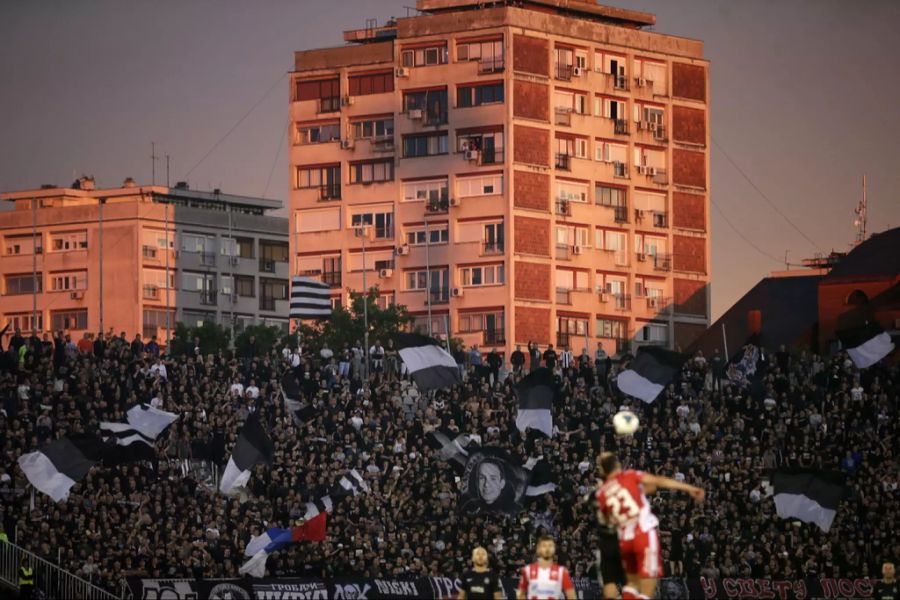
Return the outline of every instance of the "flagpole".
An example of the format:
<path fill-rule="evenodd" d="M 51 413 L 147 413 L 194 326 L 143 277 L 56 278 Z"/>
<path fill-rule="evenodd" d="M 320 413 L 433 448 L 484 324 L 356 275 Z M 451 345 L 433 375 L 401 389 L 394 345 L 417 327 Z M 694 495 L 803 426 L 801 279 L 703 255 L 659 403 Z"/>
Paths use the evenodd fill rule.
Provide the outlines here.
<path fill-rule="evenodd" d="M 724 357 L 726 361 L 728 360 L 729 356 L 727 342 L 726 330 L 724 322 L 722 324 L 722 330 L 724 350 Z"/>

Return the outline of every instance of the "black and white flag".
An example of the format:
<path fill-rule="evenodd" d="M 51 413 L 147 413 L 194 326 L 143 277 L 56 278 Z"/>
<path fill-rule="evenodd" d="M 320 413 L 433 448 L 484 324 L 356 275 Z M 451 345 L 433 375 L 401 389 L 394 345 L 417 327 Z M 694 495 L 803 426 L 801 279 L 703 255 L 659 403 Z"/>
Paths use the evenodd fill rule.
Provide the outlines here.
<path fill-rule="evenodd" d="M 306 277 L 299 277 L 295 276 L 292 280 L 291 287 L 290 312 L 289 317 L 295 319 L 328 319 L 332 313 L 330 294 L 330 289 L 328 285 L 320 281 Z"/>
<path fill-rule="evenodd" d="M 329 493 L 314 501 L 307 503 L 304 518 L 307 521 L 316 517 L 321 513 L 329 513 L 333 511 L 335 505 L 345 498 L 351 496 L 357 496 L 369 492 L 370 488 L 364 479 L 356 469 L 351 469 L 344 474 L 332 487 Z"/>
<path fill-rule="evenodd" d="M 79 481 L 85 477 L 92 467 L 102 460 L 106 446 L 99 437 L 86 435 L 73 435 L 54 441 L 37 451 L 19 456 L 18 463 L 29 481 L 36 489 L 49 496 L 56 502 L 67 499 L 71 488 Z"/>
<path fill-rule="evenodd" d="M 858 329 L 842 331 L 838 333 L 842 345 L 857 368 L 862 369 L 872 366 L 893 352 L 895 345 L 892 341 L 891 336 L 878 325 L 873 323 Z"/>
<path fill-rule="evenodd" d="M 526 496 L 532 497 L 542 495 L 556 490 L 557 486 L 555 482 L 556 478 L 549 462 L 543 457 L 537 458 L 530 458 L 523 467 L 530 472 L 529 482 L 526 491 Z"/>
<path fill-rule="evenodd" d="M 157 457 L 155 449 L 155 442 L 160 433 L 178 418 L 178 415 L 164 411 L 145 405 L 136 405 L 127 412 L 127 423 L 101 422 L 99 426 L 100 434 L 106 441 L 108 445 L 102 461 L 105 466 L 111 466 L 142 461 L 155 461 Z"/>
<path fill-rule="evenodd" d="M 685 355 L 654 346 L 644 346 L 639 349 L 634 360 L 630 363 L 629 368 L 618 375 L 616 382 L 620 391 L 651 404 L 679 372 L 686 359 Z"/>
<path fill-rule="evenodd" d="M 556 392 L 555 378 L 551 369 L 545 368 L 538 368 L 527 375 L 514 389 L 515 394 L 518 400 L 518 410 L 516 418 L 516 425 L 518 430 L 524 433 L 529 428 L 536 429 L 548 437 L 553 437 L 553 423 L 551 410 Z"/>
<path fill-rule="evenodd" d="M 437 451 L 438 459 L 451 465 L 454 469 L 460 473 L 464 471 L 468 459 L 469 453 L 466 448 L 472 443 L 471 437 L 466 434 L 456 434 L 444 428 L 439 428 L 426 433 L 426 442 L 428 446 Z"/>
<path fill-rule="evenodd" d="M 829 531 L 836 515 L 840 501 L 844 498 L 846 491 L 843 474 L 807 469 L 779 469 L 772 473 L 771 484 L 774 490 L 774 499 L 778 516 L 784 519 L 793 518 L 809 523 L 815 523 L 824 533 Z"/>
<path fill-rule="evenodd" d="M 302 400 L 303 396 L 302 390 L 298 382 L 292 369 L 288 369 L 282 377 L 281 382 L 282 397 L 285 403 L 285 407 L 289 412 L 295 424 L 299 425 L 314 418 L 316 412 L 313 406 Z"/>
<path fill-rule="evenodd" d="M 403 362 L 416 383 L 421 391 L 446 388 L 462 383 L 462 379 L 457 363 L 449 352 L 441 347 L 437 340 L 420 334 L 412 333 L 397 334 L 396 341 L 396 346 Z"/>
<path fill-rule="evenodd" d="M 523 509 L 530 476 L 529 471 L 522 467 L 503 449 L 496 447 L 482 447 L 470 453 L 461 479 L 460 492 L 460 510 L 468 514 L 483 514 L 488 513 L 514 515 Z"/>
<path fill-rule="evenodd" d="M 233 488 L 245 486 L 249 480 L 252 467 L 260 463 L 271 464 L 274 453 L 274 445 L 259 421 L 257 414 L 253 412 L 244 424 L 222 477 L 219 490 L 223 493 L 229 493 Z"/>
<path fill-rule="evenodd" d="M 178 415 L 173 413 L 167 412 L 145 404 L 140 404 L 131 408 L 127 413 L 127 420 L 129 425 L 142 435 L 151 438 L 155 440 L 161 432 L 178 419 Z"/>

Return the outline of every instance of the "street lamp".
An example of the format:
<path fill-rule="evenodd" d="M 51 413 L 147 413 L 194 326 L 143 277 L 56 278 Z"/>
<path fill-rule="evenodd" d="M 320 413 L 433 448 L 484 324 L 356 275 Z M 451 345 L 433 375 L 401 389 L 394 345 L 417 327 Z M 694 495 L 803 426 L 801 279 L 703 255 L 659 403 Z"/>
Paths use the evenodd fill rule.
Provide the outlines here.
<path fill-rule="evenodd" d="M 369 348 L 368 337 L 369 333 L 368 322 L 368 291 L 366 279 L 367 264 L 366 264 L 365 241 L 371 234 L 372 226 L 369 224 L 362 223 L 354 228 L 355 235 L 361 239 L 362 254 L 363 262 L 363 289 L 364 326 L 364 346 L 363 350 L 364 356 L 364 371 L 366 380 L 368 380 L 369 368 Z"/>

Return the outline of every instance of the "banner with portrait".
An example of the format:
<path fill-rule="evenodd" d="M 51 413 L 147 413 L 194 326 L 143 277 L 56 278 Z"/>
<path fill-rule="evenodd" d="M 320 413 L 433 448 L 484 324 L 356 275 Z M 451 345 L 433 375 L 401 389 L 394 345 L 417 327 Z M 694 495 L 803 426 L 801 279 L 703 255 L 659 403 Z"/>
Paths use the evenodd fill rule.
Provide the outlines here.
<path fill-rule="evenodd" d="M 515 515 L 522 510 L 530 477 L 530 473 L 525 469 L 503 449 L 495 447 L 484 447 L 470 453 L 461 479 L 459 507 L 464 514 L 498 514 Z"/>

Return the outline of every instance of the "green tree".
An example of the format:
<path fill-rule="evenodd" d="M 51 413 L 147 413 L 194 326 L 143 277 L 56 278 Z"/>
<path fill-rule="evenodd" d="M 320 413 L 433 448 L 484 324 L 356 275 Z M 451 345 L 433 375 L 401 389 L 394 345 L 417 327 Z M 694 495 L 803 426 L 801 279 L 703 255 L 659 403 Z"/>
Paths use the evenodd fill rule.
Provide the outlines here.
<path fill-rule="evenodd" d="M 174 356 L 180 356 L 192 351 L 195 343 L 195 338 L 199 338 L 199 346 L 202 354 L 212 354 L 228 350 L 230 339 L 230 331 L 226 328 L 211 321 L 206 321 L 199 327 L 189 327 L 182 322 L 177 322 L 170 345 L 169 353 Z"/>
<path fill-rule="evenodd" d="M 249 338 L 254 335 L 260 356 L 264 354 L 268 354 L 276 344 L 281 341 L 282 331 L 279 327 L 260 325 L 248 326 L 239 334 L 235 337 L 235 349 L 238 356 L 243 356 L 246 349 L 249 343 Z"/>

